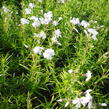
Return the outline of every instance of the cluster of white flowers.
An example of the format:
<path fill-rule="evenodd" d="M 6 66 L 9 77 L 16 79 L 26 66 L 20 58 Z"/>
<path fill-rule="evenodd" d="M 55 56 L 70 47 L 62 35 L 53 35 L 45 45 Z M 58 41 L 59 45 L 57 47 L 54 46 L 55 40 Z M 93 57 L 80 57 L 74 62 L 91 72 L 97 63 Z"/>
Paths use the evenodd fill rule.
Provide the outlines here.
<path fill-rule="evenodd" d="M 57 43 L 55 44 L 61 45 L 61 43 L 59 43 L 58 38 L 61 37 L 61 33 L 60 29 L 58 29 L 54 31 L 53 36 L 51 39 L 52 41 L 52 43 Z"/>
<path fill-rule="evenodd" d="M 29 20 L 24 18 L 21 18 L 20 21 L 22 25 L 27 24 L 29 24 Z"/>
<path fill-rule="evenodd" d="M 52 58 L 55 54 L 53 49 L 50 48 L 46 50 L 45 51 L 43 54 L 44 58 L 48 59 L 49 60 L 53 59 Z"/>
<path fill-rule="evenodd" d="M 49 60 L 53 59 L 52 58 L 55 54 L 54 50 L 51 48 L 49 48 L 45 50 L 45 48 L 37 46 L 33 49 L 33 52 L 36 54 L 42 55 L 42 51 L 43 53 L 43 57 Z"/>
<path fill-rule="evenodd" d="M 29 4 L 28 8 L 26 8 L 24 13 L 27 14 L 31 14 L 32 13 L 32 9 L 36 7 L 34 3 L 29 3 Z"/>
<path fill-rule="evenodd" d="M 87 36 L 91 36 L 94 40 L 97 40 L 96 35 L 97 37 L 98 32 L 94 29 L 93 28 L 89 28 L 90 23 L 84 20 L 83 20 L 80 22 L 79 18 L 75 18 L 74 16 L 74 18 L 70 20 L 70 23 L 74 25 L 79 25 L 85 28 L 84 31 L 84 32 Z M 78 31 L 77 28 L 76 31 Z"/>
<path fill-rule="evenodd" d="M 52 12 L 53 11 L 50 11 L 46 13 L 45 12 L 44 17 L 39 18 L 40 21 L 42 25 L 44 25 L 49 24 L 52 20 L 52 15 L 53 17 Z"/>
<path fill-rule="evenodd" d="M 41 55 L 43 50 L 45 49 L 42 47 L 36 46 L 33 50 L 34 53 L 37 54 Z"/>
<path fill-rule="evenodd" d="M 88 109 L 91 109 L 92 107 L 92 97 L 90 93 L 90 92 L 93 90 L 89 89 L 85 92 L 85 96 L 80 98 L 78 98 L 74 100 L 72 100 L 72 102 L 75 106 L 76 104 L 76 108 L 81 108 L 82 104 L 85 108 L 86 104 L 88 107 Z"/>
<path fill-rule="evenodd" d="M 31 19 L 29 20 L 33 20 L 32 26 L 35 28 L 40 26 L 41 23 L 40 22 L 38 17 L 34 16 L 33 16 L 29 18 Z"/>
<path fill-rule="evenodd" d="M 34 37 L 45 39 L 46 37 L 46 35 L 44 31 L 42 31 L 38 34 L 34 33 Z"/>

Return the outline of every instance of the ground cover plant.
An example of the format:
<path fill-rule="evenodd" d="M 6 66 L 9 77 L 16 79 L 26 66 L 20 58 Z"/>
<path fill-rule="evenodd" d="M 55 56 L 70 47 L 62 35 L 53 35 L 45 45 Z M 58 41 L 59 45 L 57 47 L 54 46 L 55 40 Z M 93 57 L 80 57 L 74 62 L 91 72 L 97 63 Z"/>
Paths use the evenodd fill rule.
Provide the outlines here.
<path fill-rule="evenodd" d="M 46 0 L 1 0 L 0 3 L 0 109 L 109 109 L 109 45 L 109 1 L 107 0 Z"/>

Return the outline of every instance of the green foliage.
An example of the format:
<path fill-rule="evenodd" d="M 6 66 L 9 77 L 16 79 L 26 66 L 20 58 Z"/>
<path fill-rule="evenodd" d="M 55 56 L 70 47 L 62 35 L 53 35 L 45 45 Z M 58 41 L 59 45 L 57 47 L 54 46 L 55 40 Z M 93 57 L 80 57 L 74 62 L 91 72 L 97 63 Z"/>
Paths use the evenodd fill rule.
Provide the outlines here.
<path fill-rule="evenodd" d="M 67 107 L 65 107 L 66 102 L 73 100 L 78 97 L 82 97 L 87 89 L 92 89 L 91 94 L 93 98 L 93 109 L 108 109 L 109 105 L 109 73 L 109 24 L 109 10 L 108 8 L 109 4 L 109 0 L 97 0 L 99 1 L 91 0 L 65 0 L 65 3 L 58 3 L 58 0 L 45 0 L 41 3 L 36 0 L 18 0 L 20 1 L 13 0 L 9 0 L 3 1 L 0 2 L 0 58 L 0 109 L 62 109 L 66 108 L 70 109 L 75 109 L 75 104 L 73 107 L 71 102 Z M 42 18 L 44 13 L 50 12 L 48 11 L 52 11 L 53 15 L 53 20 L 58 20 L 59 16 L 63 19 L 59 21 L 57 26 L 54 26 L 51 21 L 49 24 L 40 26 L 35 28 L 32 25 L 33 21 L 29 17 L 34 16 Z M 88 37 L 84 32 L 84 27 L 77 25 L 71 25 L 70 20 L 75 17 L 80 19 L 80 21 L 84 20 L 90 23 L 90 28 L 97 28 L 98 35 L 97 36 L 97 40 L 93 40 L 93 38 L 89 35 Z M 52 48 L 55 52 L 55 54 L 51 60 L 45 59 L 43 55 L 35 54 L 32 49 L 37 46 L 44 47 L 44 49 Z M 61 35 L 58 40 L 62 45 L 53 44 L 51 39 L 54 34 L 54 30 L 60 29 Z M 32 14 L 25 14 L 25 9 L 28 8 L 29 3 L 33 3 L 37 6 L 32 9 Z M 45 31 L 47 38 L 45 39 L 34 37 L 34 33 L 40 34 L 41 31 Z M 85 75 L 89 69 L 92 73 L 92 76 L 90 80 L 86 82 L 85 79 L 86 79 Z M 29 19 L 30 23 L 29 24 L 21 25 L 21 18 Z M 7 7 L 10 11 L 5 13 L 2 8 L 3 6 Z M 108 107 L 101 107 L 99 104 L 102 103 L 106 103 Z M 64 99 L 63 102 L 58 102 L 59 99 Z M 72 73 L 69 73 L 69 69 L 73 69 Z M 85 109 L 88 107 L 81 107 L 81 109 Z"/>

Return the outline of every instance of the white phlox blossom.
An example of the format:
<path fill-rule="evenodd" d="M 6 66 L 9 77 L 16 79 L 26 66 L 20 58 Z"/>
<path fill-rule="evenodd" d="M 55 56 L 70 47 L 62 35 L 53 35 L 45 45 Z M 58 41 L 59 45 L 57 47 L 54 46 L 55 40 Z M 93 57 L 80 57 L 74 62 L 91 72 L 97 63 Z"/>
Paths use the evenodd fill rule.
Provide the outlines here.
<path fill-rule="evenodd" d="M 51 39 L 53 44 L 54 43 L 55 43 L 61 46 L 61 44 L 58 40 L 57 37 L 52 37 Z"/>
<path fill-rule="evenodd" d="M 85 73 L 86 79 L 85 81 L 89 81 L 91 79 L 91 75 L 92 75 L 91 71 L 87 71 L 86 75 Z"/>
<path fill-rule="evenodd" d="M 82 99 L 78 98 L 74 100 L 72 100 L 72 104 L 76 105 L 76 107 L 77 109 L 81 107 L 81 100 Z"/>
<path fill-rule="evenodd" d="M 42 47 L 36 46 L 33 50 L 34 53 L 37 54 L 41 55 L 43 50 L 45 49 Z"/>
<path fill-rule="evenodd" d="M 34 37 L 45 39 L 46 37 L 46 35 L 44 31 L 42 31 L 38 34 L 34 33 L 34 35 L 33 33 Z"/>
<path fill-rule="evenodd" d="M 42 39 L 45 39 L 46 37 L 46 35 L 44 31 L 41 31 L 39 35 Z"/>
<path fill-rule="evenodd" d="M 70 20 L 70 23 L 74 25 L 79 24 L 80 24 L 80 22 L 79 18 L 75 18 L 74 16 L 74 18 Z"/>
<path fill-rule="evenodd" d="M 90 25 L 89 24 L 87 21 L 83 20 L 84 21 L 81 21 L 80 25 L 84 27 L 85 28 L 86 28 Z"/>
<path fill-rule="evenodd" d="M 38 0 L 38 2 L 43 2 L 43 0 Z"/>
<path fill-rule="evenodd" d="M 31 14 L 32 12 L 33 11 L 29 8 L 26 8 L 25 10 L 25 14 Z"/>
<path fill-rule="evenodd" d="M 92 96 L 90 95 L 91 89 L 90 89 L 85 92 L 85 96 L 80 98 L 78 98 L 74 100 L 72 100 L 72 104 L 76 105 L 76 108 L 81 108 L 82 104 L 85 108 L 86 104 L 88 107 L 88 109 L 91 109 L 92 107 Z"/>
<path fill-rule="evenodd" d="M 44 25 L 49 24 L 52 20 L 52 15 L 53 17 L 52 12 L 53 11 L 50 11 L 44 14 L 44 19 L 43 17 L 39 18 L 40 21 L 42 25 Z"/>
<path fill-rule="evenodd" d="M 5 6 L 2 7 L 2 8 L 5 13 L 7 13 L 11 11 Z"/>
<path fill-rule="evenodd" d="M 64 3 L 66 1 L 64 0 L 58 0 L 58 3 Z"/>
<path fill-rule="evenodd" d="M 35 28 L 40 26 L 41 23 L 40 22 L 39 18 L 35 16 L 33 16 L 29 18 L 31 19 L 29 20 L 33 20 L 32 26 Z"/>
<path fill-rule="evenodd" d="M 66 108 L 70 103 L 68 100 L 65 105 Z"/>
<path fill-rule="evenodd" d="M 44 18 L 47 25 L 52 19 L 52 15 L 53 17 L 52 12 L 53 11 L 49 11 L 49 12 L 44 14 Z"/>
<path fill-rule="evenodd" d="M 52 41 L 52 43 L 57 43 L 55 44 L 61 45 L 61 43 L 59 43 L 58 38 L 61 37 L 61 33 L 60 29 L 58 29 L 54 31 L 53 36 L 51 39 Z"/>
<path fill-rule="evenodd" d="M 64 18 L 60 17 L 59 16 L 58 21 L 60 21 Z"/>
<path fill-rule="evenodd" d="M 31 8 L 35 8 L 36 7 L 34 3 L 29 3 L 29 7 Z"/>
<path fill-rule="evenodd" d="M 55 22 L 54 20 L 52 24 L 55 26 L 59 25 L 58 24 L 58 21 L 55 20 Z"/>
<path fill-rule="evenodd" d="M 22 25 L 27 24 L 29 24 L 29 20 L 24 18 L 21 18 L 20 21 Z"/>
<path fill-rule="evenodd" d="M 59 37 L 61 37 L 61 33 L 60 29 L 58 29 L 54 31 L 54 36 L 58 38 Z"/>
<path fill-rule="evenodd" d="M 24 44 L 25 48 L 29 48 L 28 45 Z"/>
<path fill-rule="evenodd" d="M 67 73 L 72 73 L 74 71 L 71 69 L 67 71 L 69 72 Z"/>
<path fill-rule="evenodd" d="M 49 60 L 53 59 L 52 58 L 55 54 L 54 50 L 50 48 L 46 50 L 45 50 L 43 54 L 43 57 Z"/>
<path fill-rule="evenodd" d="M 105 107 L 108 105 L 105 103 L 102 103 L 98 105 Z"/>
<path fill-rule="evenodd" d="M 93 28 L 89 28 L 88 31 L 91 36 L 92 34 L 92 38 L 95 40 L 97 40 L 96 35 L 97 37 L 98 32 L 94 29 Z"/>

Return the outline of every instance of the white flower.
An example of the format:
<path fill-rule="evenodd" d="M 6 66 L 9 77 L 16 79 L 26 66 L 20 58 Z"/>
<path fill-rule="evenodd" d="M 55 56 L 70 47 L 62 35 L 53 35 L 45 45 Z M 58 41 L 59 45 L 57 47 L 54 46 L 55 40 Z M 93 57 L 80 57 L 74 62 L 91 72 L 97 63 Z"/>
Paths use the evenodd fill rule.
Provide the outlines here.
<path fill-rule="evenodd" d="M 25 48 L 29 48 L 28 45 L 24 44 Z"/>
<path fill-rule="evenodd" d="M 54 50 L 50 48 L 50 49 L 45 50 L 45 52 L 43 54 L 44 58 L 49 59 L 47 60 L 51 60 L 54 55 L 55 55 Z"/>
<path fill-rule="evenodd" d="M 58 99 L 60 100 L 56 100 L 59 102 L 63 102 L 63 99 Z"/>
<path fill-rule="evenodd" d="M 40 38 L 39 34 L 33 33 L 34 37 Z"/>
<path fill-rule="evenodd" d="M 39 0 L 37 1 L 42 2 L 44 0 Z"/>
<path fill-rule="evenodd" d="M 36 37 L 44 39 L 46 38 L 46 35 L 44 31 L 41 31 L 39 34 L 33 33 L 34 35 L 34 37 Z"/>
<path fill-rule="evenodd" d="M 68 106 L 70 102 L 68 100 L 65 105 L 66 108 Z"/>
<path fill-rule="evenodd" d="M 45 24 L 46 24 L 45 19 L 43 18 L 39 18 L 40 21 L 42 25 Z"/>
<path fill-rule="evenodd" d="M 48 11 L 50 12 L 44 14 L 45 24 L 48 24 L 52 19 L 52 11 Z"/>
<path fill-rule="evenodd" d="M 88 109 L 91 109 L 92 107 L 92 95 L 91 97 L 90 93 L 86 93 L 86 96 L 85 94 L 88 104 Z"/>
<path fill-rule="evenodd" d="M 21 24 L 25 25 L 23 24 L 29 24 L 29 20 L 24 18 L 21 18 L 21 20 L 20 18 Z"/>
<path fill-rule="evenodd" d="M 52 37 L 51 39 L 53 44 L 54 43 L 55 43 L 61 46 L 61 44 L 58 40 L 57 37 Z"/>
<path fill-rule="evenodd" d="M 105 103 L 102 103 L 99 105 L 104 107 L 108 105 Z"/>
<path fill-rule="evenodd" d="M 32 12 L 33 11 L 29 8 L 26 8 L 25 10 L 25 14 L 31 14 Z"/>
<path fill-rule="evenodd" d="M 39 19 L 35 16 L 33 16 L 28 19 L 36 21 Z"/>
<path fill-rule="evenodd" d="M 96 40 L 97 40 L 96 36 L 98 33 L 95 29 L 89 28 L 88 31 L 92 36 L 93 39 Z"/>
<path fill-rule="evenodd" d="M 61 33 L 60 29 L 58 29 L 54 31 L 54 36 L 58 38 L 59 37 L 61 37 Z"/>
<path fill-rule="evenodd" d="M 74 16 L 74 18 L 70 20 L 70 23 L 75 24 L 73 25 L 80 24 L 79 18 L 75 18 Z"/>
<path fill-rule="evenodd" d="M 87 76 L 86 81 L 89 81 L 91 78 L 91 73 L 92 75 L 91 71 L 87 71 L 87 73 L 85 74 L 86 78 Z"/>
<path fill-rule="evenodd" d="M 78 98 L 74 100 L 72 100 L 72 102 L 75 106 L 76 103 L 76 107 L 77 109 L 81 107 L 81 100 L 82 99 Z"/>
<path fill-rule="evenodd" d="M 45 50 L 43 49 L 45 48 L 41 47 L 38 46 L 34 48 L 33 51 L 36 55 L 37 54 L 41 55 L 42 54 L 42 50 Z"/>
<path fill-rule="evenodd" d="M 88 109 L 90 109 L 92 108 L 92 95 L 91 97 L 90 92 L 93 90 L 90 89 L 85 92 L 85 97 L 78 98 L 72 101 L 73 104 L 76 104 L 76 108 L 80 108 L 82 104 L 85 108 L 86 104 L 88 107 Z"/>
<path fill-rule="evenodd" d="M 34 16 L 33 16 L 28 19 L 33 20 L 32 26 L 36 28 L 37 27 L 39 27 L 41 23 L 38 17 Z"/>
<path fill-rule="evenodd" d="M 81 23 L 81 27 L 82 25 L 85 29 L 86 28 L 89 26 L 89 23 L 86 21 L 84 19 Z"/>
<path fill-rule="evenodd" d="M 67 71 L 69 72 L 67 73 L 72 73 L 74 71 L 71 69 Z"/>
<path fill-rule="evenodd" d="M 58 21 L 54 20 L 56 21 L 53 21 L 53 25 L 56 26 L 58 25 Z"/>
<path fill-rule="evenodd" d="M 42 39 L 45 39 L 46 37 L 46 35 L 44 31 L 41 31 L 39 35 Z"/>
<path fill-rule="evenodd" d="M 39 20 L 35 20 L 32 24 L 33 28 L 34 26 L 35 28 L 40 26 L 40 21 Z"/>
<path fill-rule="evenodd" d="M 2 8 L 5 13 L 8 13 L 10 11 L 7 7 L 3 6 Z"/>
<path fill-rule="evenodd" d="M 64 18 L 60 17 L 59 16 L 58 21 L 60 21 Z"/>
<path fill-rule="evenodd" d="M 29 7 L 31 8 L 35 8 L 35 4 L 33 3 L 29 3 Z"/>
<path fill-rule="evenodd" d="M 66 1 L 64 0 L 58 0 L 58 3 L 64 3 Z"/>

